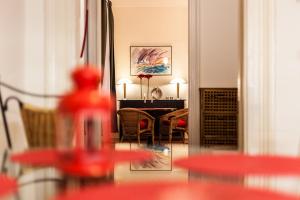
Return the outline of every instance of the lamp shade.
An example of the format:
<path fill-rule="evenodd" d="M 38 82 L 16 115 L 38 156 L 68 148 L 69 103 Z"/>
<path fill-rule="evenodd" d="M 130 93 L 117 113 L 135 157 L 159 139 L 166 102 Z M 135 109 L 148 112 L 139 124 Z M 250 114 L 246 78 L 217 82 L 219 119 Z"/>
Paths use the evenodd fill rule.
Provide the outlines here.
<path fill-rule="evenodd" d="M 183 84 L 187 82 L 183 79 L 181 78 L 180 78 L 175 78 L 171 80 L 170 83 L 173 84 L 178 84 L 176 83 Z"/>

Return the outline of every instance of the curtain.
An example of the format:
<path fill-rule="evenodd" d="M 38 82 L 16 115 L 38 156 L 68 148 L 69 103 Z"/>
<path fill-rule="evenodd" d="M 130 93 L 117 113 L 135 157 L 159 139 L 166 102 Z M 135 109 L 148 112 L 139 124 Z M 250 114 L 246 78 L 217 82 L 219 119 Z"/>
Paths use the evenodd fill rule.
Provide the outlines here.
<path fill-rule="evenodd" d="M 110 57 L 109 55 L 110 61 L 110 91 L 115 95 L 116 95 L 116 91 L 115 76 L 115 62 L 114 45 L 114 19 L 112 9 L 112 4 L 110 0 L 108 2 L 108 16 L 109 22 L 108 20 L 109 26 L 109 41 L 110 47 L 109 45 L 110 53 Z"/>
<path fill-rule="evenodd" d="M 115 102 L 114 109 L 112 112 L 112 130 L 113 132 L 117 132 L 117 125 L 116 102 L 116 95 L 115 72 L 115 66 L 114 43 L 114 19 L 112 9 L 112 4 L 110 0 L 102 0 L 101 4 L 102 6 L 102 16 L 101 21 L 102 19 L 101 26 L 102 30 L 101 35 L 102 42 L 100 43 L 102 44 L 101 49 L 102 50 L 101 63 L 103 75 L 102 82 L 102 88 L 110 91 L 110 93 L 114 102 Z"/>
<path fill-rule="evenodd" d="M 107 0 L 101 0 L 101 62 L 102 72 L 104 72 L 105 63 L 106 59 L 106 54 L 107 54 L 106 50 L 107 44 L 107 31 L 108 33 L 107 26 Z M 102 80 L 103 82 L 103 79 Z"/>

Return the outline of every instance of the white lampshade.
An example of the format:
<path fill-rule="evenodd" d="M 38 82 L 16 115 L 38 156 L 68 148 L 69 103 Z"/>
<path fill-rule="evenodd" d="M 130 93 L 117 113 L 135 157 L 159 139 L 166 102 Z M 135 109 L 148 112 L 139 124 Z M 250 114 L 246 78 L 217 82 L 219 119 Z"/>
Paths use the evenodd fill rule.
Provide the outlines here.
<path fill-rule="evenodd" d="M 176 83 L 183 84 L 187 82 L 183 79 L 181 78 L 176 78 L 174 79 L 173 79 L 169 82 L 172 84 L 178 84 Z"/>
<path fill-rule="evenodd" d="M 118 80 L 118 82 L 116 83 L 121 85 L 125 83 L 126 84 L 131 84 L 132 82 L 132 80 L 125 78 L 121 78 L 123 79 Z"/>

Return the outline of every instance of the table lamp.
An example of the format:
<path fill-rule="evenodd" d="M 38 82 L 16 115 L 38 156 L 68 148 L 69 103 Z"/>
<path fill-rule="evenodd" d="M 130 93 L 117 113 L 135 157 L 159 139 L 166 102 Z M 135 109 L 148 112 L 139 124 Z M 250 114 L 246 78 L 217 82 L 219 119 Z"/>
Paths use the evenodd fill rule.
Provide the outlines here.
<path fill-rule="evenodd" d="M 180 84 L 183 84 L 187 82 L 183 79 L 181 78 L 176 78 L 170 81 L 171 84 L 177 84 L 177 99 L 179 99 L 180 88 Z"/>
<path fill-rule="evenodd" d="M 126 99 L 126 90 L 127 84 L 131 84 L 133 82 L 129 79 L 123 78 L 119 80 L 118 83 L 119 85 L 123 85 L 123 99 Z"/>

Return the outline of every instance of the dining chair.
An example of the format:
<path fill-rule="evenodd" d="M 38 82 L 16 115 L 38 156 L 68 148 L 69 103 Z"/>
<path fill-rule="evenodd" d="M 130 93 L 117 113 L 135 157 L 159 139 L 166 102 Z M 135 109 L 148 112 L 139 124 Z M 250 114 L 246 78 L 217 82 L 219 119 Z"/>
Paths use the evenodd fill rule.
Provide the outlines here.
<path fill-rule="evenodd" d="M 169 141 L 171 144 L 172 140 L 173 134 L 175 132 L 180 132 L 182 136 L 183 143 L 185 143 L 185 133 L 189 134 L 188 133 L 188 109 L 186 108 L 184 109 L 180 109 L 166 114 L 161 116 L 160 119 L 160 129 L 159 133 L 160 141 L 162 136 L 162 135 L 167 133 L 169 137 Z"/>
<path fill-rule="evenodd" d="M 124 136 L 137 136 L 138 143 L 140 144 L 140 139 L 141 135 L 145 135 L 147 134 L 152 136 L 152 142 L 154 145 L 154 128 L 155 118 L 153 117 L 149 114 L 143 111 L 133 108 L 123 108 L 119 110 L 118 109 L 117 113 L 120 117 L 120 125 L 122 133 L 121 142 L 123 141 Z"/>
<path fill-rule="evenodd" d="M 19 178 L 26 173 L 31 171 L 29 167 L 16 167 L 16 169 L 12 169 L 11 162 L 9 158 L 11 153 L 19 149 L 16 145 L 18 142 L 13 140 L 20 138 L 18 134 L 13 134 L 18 137 L 12 137 L 11 133 L 12 127 L 8 127 L 13 124 L 9 120 L 8 116 L 8 112 L 12 112 L 14 110 L 9 108 L 10 102 L 13 101 L 17 102 L 19 110 L 21 121 L 23 124 L 28 149 L 39 148 L 49 148 L 54 147 L 55 143 L 55 113 L 54 109 L 50 109 L 31 105 L 23 102 L 19 97 L 22 95 L 29 97 L 40 98 L 44 99 L 49 98 L 57 98 L 61 96 L 39 94 L 28 92 L 19 89 L 0 81 L 0 106 L 2 117 L 3 125 L 5 133 L 7 146 L 2 154 L 1 163 L 1 172 L 6 173 L 11 173 L 18 178 Z M 30 184 L 39 181 L 60 181 L 59 179 L 53 178 L 38 178 L 28 182 Z M 6 88 L 9 94 L 17 94 L 3 97 L 2 88 Z"/>
<path fill-rule="evenodd" d="M 55 145 L 55 111 L 54 109 L 50 109 L 38 107 L 28 104 L 24 104 L 24 102 L 20 108 L 21 116 L 25 130 L 27 140 L 29 148 L 47 148 L 54 147 Z"/>

